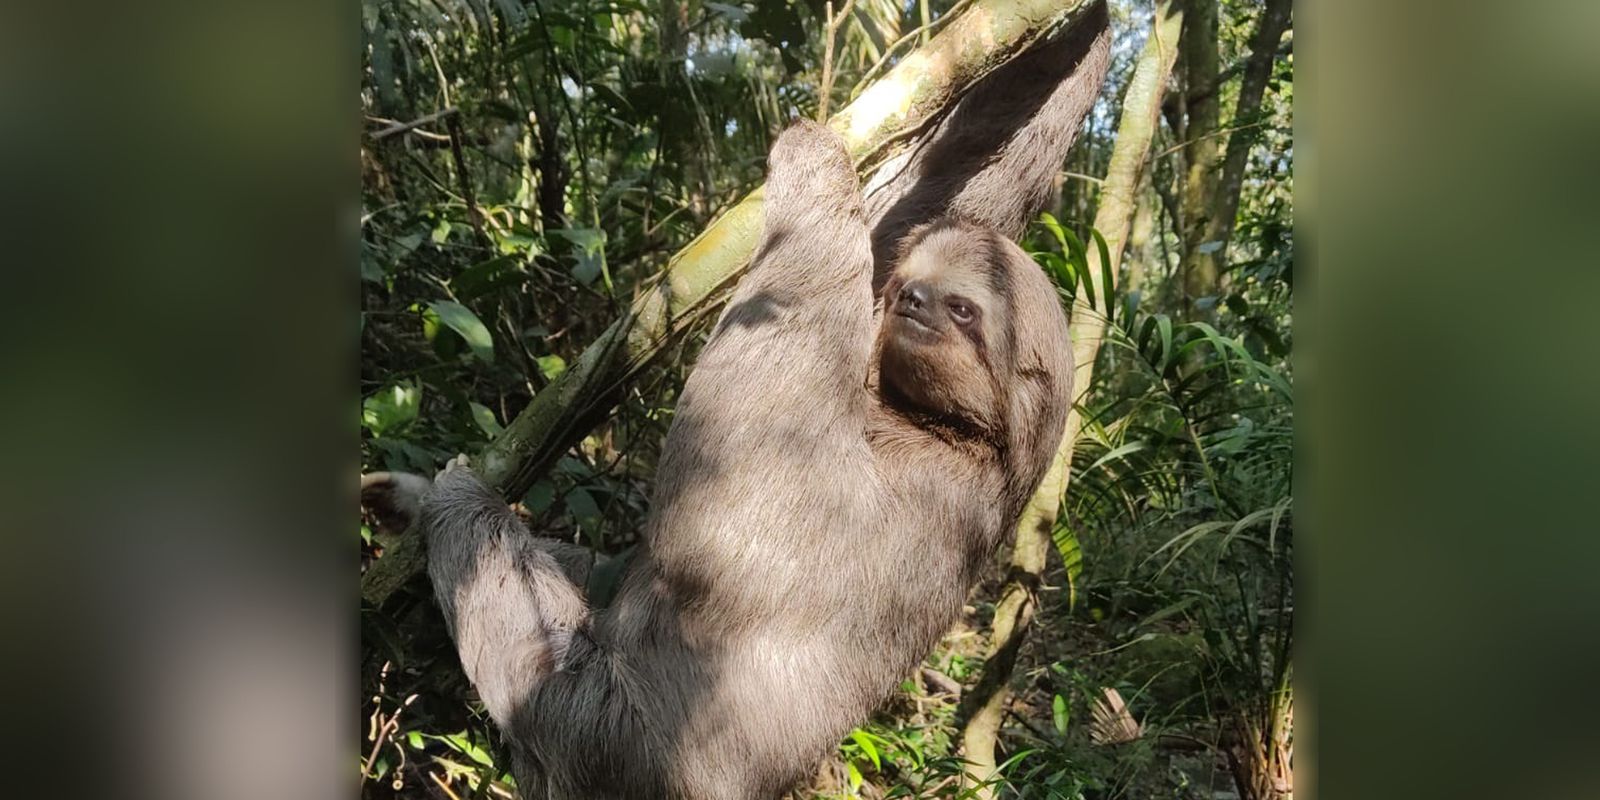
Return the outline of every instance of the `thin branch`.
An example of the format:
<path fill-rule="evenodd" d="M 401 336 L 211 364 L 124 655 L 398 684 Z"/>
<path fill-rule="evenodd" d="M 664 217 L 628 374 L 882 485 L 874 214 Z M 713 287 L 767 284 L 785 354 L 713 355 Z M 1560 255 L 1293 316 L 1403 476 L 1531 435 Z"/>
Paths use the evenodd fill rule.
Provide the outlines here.
<path fill-rule="evenodd" d="M 417 128 L 459 114 L 459 109 L 451 106 L 409 122 L 395 124 L 368 135 L 370 140 L 379 141 Z"/>
<path fill-rule="evenodd" d="M 1238 76 L 1244 71 L 1248 63 L 1248 58 L 1237 62 L 1222 72 L 1210 86 L 1198 89 L 1190 93 L 1191 97 L 1201 99 L 1208 98 L 1216 92 L 1229 81 Z M 1293 38 L 1290 34 L 1282 42 L 1274 53 L 1274 59 L 1293 53 Z"/>
<path fill-rule="evenodd" d="M 425 774 L 446 794 L 453 800 L 461 800 L 460 796 L 450 789 L 447 783 L 435 773 L 431 771 Z"/>
<path fill-rule="evenodd" d="M 491 243 L 483 229 L 482 215 L 478 208 L 460 142 L 461 137 L 459 115 L 452 115 L 447 122 L 450 133 L 450 147 L 462 193 L 467 206 L 469 220 L 473 228 L 478 243 L 486 249 L 491 249 Z"/>
<path fill-rule="evenodd" d="M 445 135 L 419 129 L 413 129 L 408 132 L 426 139 L 442 141 L 448 141 L 448 136 Z M 365 115 L 365 120 L 369 122 L 378 123 L 387 126 L 401 126 L 405 124 L 393 119 L 369 115 Z M 419 123 L 410 123 L 414 125 Z"/>
<path fill-rule="evenodd" d="M 1227 135 L 1233 132 L 1262 126 L 1270 123 L 1272 120 L 1260 120 L 1255 122 L 1233 127 L 1219 129 L 1199 137 L 1176 144 L 1157 153 L 1154 158 L 1159 159 L 1182 149 L 1195 142 L 1210 138 Z"/>
<path fill-rule="evenodd" d="M 855 0 L 847 0 L 841 10 L 835 16 L 832 0 L 826 2 L 827 19 L 822 82 L 820 92 L 817 121 L 824 122 L 827 118 L 834 78 L 834 42 L 839 28 L 843 20 L 849 17 L 853 9 Z"/>
<path fill-rule="evenodd" d="M 896 50 L 921 35 L 921 41 L 925 43 L 928 37 L 935 33 L 969 5 L 973 0 L 958 0 L 951 8 L 937 19 L 927 23 L 907 33 L 886 48 L 881 56 L 867 71 L 857 83 L 852 92 L 852 99 L 885 68 Z M 923 11 L 927 10 L 926 1 L 922 5 Z"/>

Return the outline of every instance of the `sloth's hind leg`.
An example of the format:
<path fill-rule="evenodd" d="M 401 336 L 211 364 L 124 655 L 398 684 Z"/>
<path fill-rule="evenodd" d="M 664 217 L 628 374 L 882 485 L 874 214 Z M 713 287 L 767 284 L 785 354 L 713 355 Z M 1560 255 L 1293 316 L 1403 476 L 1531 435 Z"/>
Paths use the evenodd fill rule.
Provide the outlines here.
<path fill-rule="evenodd" d="M 563 564 L 551 550 L 558 544 L 533 537 L 501 498 L 461 463 L 454 462 L 439 475 L 421 504 L 420 520 L 429 550 L 429 570 L 439 604 L 453 637 L 465 671 L 497 724 L 507 731 L 513 713 L 551 672 L 561 668 L 574 636 L 589 625 L 590 612 L 581 589 L 570 580 Z"/>

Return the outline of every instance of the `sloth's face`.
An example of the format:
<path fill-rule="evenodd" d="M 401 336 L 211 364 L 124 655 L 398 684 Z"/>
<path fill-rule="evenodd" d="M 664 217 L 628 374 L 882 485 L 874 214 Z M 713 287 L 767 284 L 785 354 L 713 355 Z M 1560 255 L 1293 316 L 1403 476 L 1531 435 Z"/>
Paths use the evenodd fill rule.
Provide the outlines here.
<path fill-rule="evenodd" d="M 939 226 L 916 238 L 884 288 L 880 374 L 881 384 L 918 409 L 935 415 L 955 417 L 990 430 L 1003 422 L 1002 397 L 1010 375 L 1012 333 L 1006 260 L 998 256 L 994 237 L 959 226 Z"/>

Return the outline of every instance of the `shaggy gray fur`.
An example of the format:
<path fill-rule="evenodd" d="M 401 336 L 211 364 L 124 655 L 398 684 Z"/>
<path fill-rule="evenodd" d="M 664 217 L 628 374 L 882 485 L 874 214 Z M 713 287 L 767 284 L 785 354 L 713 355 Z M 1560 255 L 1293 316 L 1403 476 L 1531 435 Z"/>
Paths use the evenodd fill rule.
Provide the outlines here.
<path fill-rule="evenodd" d="M 802 122 L 783 134 L 771 154 L 766 223 L 758 254 L 687 381 L 665 447 L 644 542 L 611 608 L 594 616 L 551 552 L 465 466 L 442 472 L 420 510 L 435 588 L 469 676 L 516 753 L 515 772 L 526 798 L 772 798 L 793 787 L 917 665 L 957 616 L 966 592 L 1042 476 L 1065 422 L 1071 373 L 1065 321 L 1049 281 L 1014 244 L 970 223 L 946 222 L 910 234 L 906 261 L 934 265 L 925 279 L 946 287 L 970 284 L 983 306 L 983 328 L 958 336 L 946 318 L 931 319 L 927 341 L 899 344 L 905 317 L 875 326 L 871 247 L 854 170 L 837 137 L 822 126 Z M 949 381 L 948 402 L 910 403 L 911 381 Z M 876 353 L 907 347 L 905 375 L 878 369 Z"/>
<path fill-rule="evenodd" d="M 771 151 L 763 236 L 751 265 L 685 385 L 663 453 L 644 539 L 610 608 L 592 614 L 580 587 L 590 563 L 579 549 L 530 536 L 518 517 L 458 459 L 437 477 L 418 512 L 429 550 L 429 572 L 466 672 L 509 743 L 524 798 L 774 799 L 795 786 L 914 669 L 955 619 L 979 569 L 1011 529 L 1048 465 L 1070 405 L 1071 361 L 1065 318 L 1048 279 L 1012 241 L 1039 209 L 1104 76 L 1108 39 L 1103 5 L 1070 35 L 1004 66 L 961 100 L 918 146 L 886 166 L 866 202 L 842 143 L 827 128 L 803 121 L 784 133 Z M 913 281 L 926 288 L 929 308 L 911 313 L 895 299 Z M 415 490 L 408 475 L 373 489 Z M 972 315 L 950 312 L 957 302 L 975 307 Z M 390 498 L 402 515 L 415 506 Z"/>

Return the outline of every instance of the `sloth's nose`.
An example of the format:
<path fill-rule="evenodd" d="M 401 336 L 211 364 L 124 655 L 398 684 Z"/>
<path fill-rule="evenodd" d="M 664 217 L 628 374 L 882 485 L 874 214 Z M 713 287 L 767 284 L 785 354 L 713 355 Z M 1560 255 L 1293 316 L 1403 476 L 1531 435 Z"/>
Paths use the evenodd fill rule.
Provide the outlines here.
<path fill-rule="evenodd" d="M 899 292 L 897 302 L 903 304 L 910 310 L 921 310 L 930 303 L 930 294 L 925 285 L 920 282 L 911 282 L 903 286 Z"/>

